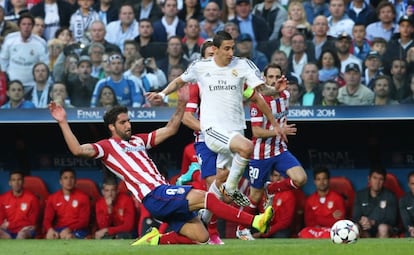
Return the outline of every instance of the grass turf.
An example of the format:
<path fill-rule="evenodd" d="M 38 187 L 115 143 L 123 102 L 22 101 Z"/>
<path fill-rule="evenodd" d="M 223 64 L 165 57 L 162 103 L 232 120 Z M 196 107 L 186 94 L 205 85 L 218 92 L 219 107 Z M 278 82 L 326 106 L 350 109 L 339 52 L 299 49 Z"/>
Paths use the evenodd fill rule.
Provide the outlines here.
<path fill-rule="evenodd" d="M 130 240 L 71 240 L 67 241 L 61 240 L 0 240 L 0 244 L 1 254 L 6 255 L 114 255 L 143 254 L 147 255 L 154 254 L 160 254 L 165 255 L 169 254 L 186 255 L 214 255 L 218 254 L 229 255 L 274 255 L 278 254 L 285 255 L 343 255 L 353 255 L 357 254 L 364 255 L 388 255 L 411 254 L 414 246 L 414 239 L 406 238 L 393 238 L 391 239 L 360 239 L 354 244 L 342 245 L 334 244 L 329 240 L 279 239 L 264 239 L 252 241 L 243 241 L 235 239 L 224 239 L 225 245 L 218 246 L 208 245 L 173 245 L 151 246 L 129 246 Z"/>

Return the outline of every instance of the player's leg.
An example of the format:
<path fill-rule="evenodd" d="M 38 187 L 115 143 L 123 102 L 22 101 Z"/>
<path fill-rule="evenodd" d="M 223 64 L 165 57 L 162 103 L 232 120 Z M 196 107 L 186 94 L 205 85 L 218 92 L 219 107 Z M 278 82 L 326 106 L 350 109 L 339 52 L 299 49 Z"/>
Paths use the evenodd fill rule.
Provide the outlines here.
<path fill-rule="evenodd" d="M 11 236 L 7 231 L 0 228 L 0 239 L 11 239 Z"/>
<path fill-rule="evenodd" d="M 286 151 L 276 157 L 277 160 L 275 168 L 282 173 L 287 175 L 289 177 L 279 182 L 274 182 L 269 184 L 266 188 L 268 193 L 271 194 L 284 191 L 297 189 L 304 185 L 307 181 L 307 177 L 306 173 L 304 169 L 298 160 L 288 151 Z"/>

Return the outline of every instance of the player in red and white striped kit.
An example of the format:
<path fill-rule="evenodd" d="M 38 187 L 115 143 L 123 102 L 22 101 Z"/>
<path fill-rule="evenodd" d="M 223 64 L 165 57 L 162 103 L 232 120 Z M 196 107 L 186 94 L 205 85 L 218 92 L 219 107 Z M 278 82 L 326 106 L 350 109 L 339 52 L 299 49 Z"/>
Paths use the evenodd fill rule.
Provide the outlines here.
<path fill-rule="evenodd" d="M 272 131 L 272 125 L 260 110 L 255 103 L 251 103 L 250 108 L 251 122 L 254 148 L 252 158 L 249 163 L 250 193 L 250 197 L 251 204 L 243 210 L 253 214 L 257 213 L 257 206 L 263 194 L 266 182 L 273 170 L 276 170 L 284 176 L 288 177 L 279 182 L 274 182 L 268 185 L 267 190 L 269 194 L 298 188 L 306 183 L 307 178 L 306 173 L 300 163 L 293 154 L 289 152 L 285 141 L 280 135 L 275 135 Z M 280 127 L 287 126 L 295 129 L 295 131 L 292 135 L 297 132 L 294 124 L 287 124 L 288 106 L 290 93 L 286 90 L 287 82 L 286 78 L 282 74 L 281 67 L 275 64 L 269 64 L 264 70 L 264 77 L 267 85 L 275 87 L 280 93 L 274 96 L 263 96 L 266 102 L 269 106 Z M 236 236 L 244 240 L 253 240 L 249 230 L 239 226 L 236 232 Z"/>

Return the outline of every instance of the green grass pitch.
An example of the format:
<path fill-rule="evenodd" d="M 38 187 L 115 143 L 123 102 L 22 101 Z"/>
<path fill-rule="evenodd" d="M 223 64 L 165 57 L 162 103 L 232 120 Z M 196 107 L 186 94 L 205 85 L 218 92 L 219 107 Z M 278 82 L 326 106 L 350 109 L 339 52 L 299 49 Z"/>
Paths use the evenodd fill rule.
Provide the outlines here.
<path fill-rule="evenodd" d="M 173 245 L 151 246 L 137 246 L 131 247 L 129 244 L 132 240 L 70 240 L 66 241 L 62 240 L 0 240 L 0 254 L 7 255 L 115 255 L 142 254 L 149 255 L 153 254 L 160 255 L 167 255 L 171 254 L 184 255 L 280 255 L 366 255 L 405 255 L 414 253 L 414 239 L 410 238 L 393 238 L 389 239 L 360 239 L 354 244 L 334 244 L 329 240 L 325 239 L 321 240 L 287 239 L 264 239 L 252 241 L 243 241 L 235 239 L 224 239 L 225 245 L 218 246 L 210 245 Z"/>

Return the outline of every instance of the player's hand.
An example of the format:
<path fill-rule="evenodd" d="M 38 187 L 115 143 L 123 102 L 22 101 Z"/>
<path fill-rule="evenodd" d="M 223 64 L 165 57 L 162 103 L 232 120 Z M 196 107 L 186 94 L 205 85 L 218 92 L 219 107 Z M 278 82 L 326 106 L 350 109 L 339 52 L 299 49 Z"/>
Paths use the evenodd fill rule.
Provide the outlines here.
<path fill-rule="evenodd" d="M 287 119 L 286 121 L 285 119 L 284 124 L 282 127 L 282 131 L 287 135 L 296 135 L 297 131 L 296 124 L 287 124 Z"/>
<path fill-rule="evenodd" d="M 66 120 L 66 112 L 62 106 L 53 101 L 51 101 L 48 106 L 49 109 L 52 116 L 56 121 L 60 122 Z"/>
<path fill-rule="evenodd" d="M 106 228 L 102 228 L 104 229 L 101 229 L 97 231 L 96 231 L 95 235 L 95 239 L 102 239 L 108 231 L 108 229 Z"/>
<path fill-rule="evenodd" d="M 279 78 L 276 82 L 276 89 L 279 91 L 277 92 L 281 92 L 287 88 L 287 84 L 288 82 L 287 78 L 283 75 L 282 74 L 281 78 Z"/>
<path fill-rule="evenodd" d="M 164 102 L 163 96 L 156 92 L 150 92 L 145 95 L 147 100 L 148 101 L 149 101 L 152 106 L 159 106 L 163 104 Z"/>

